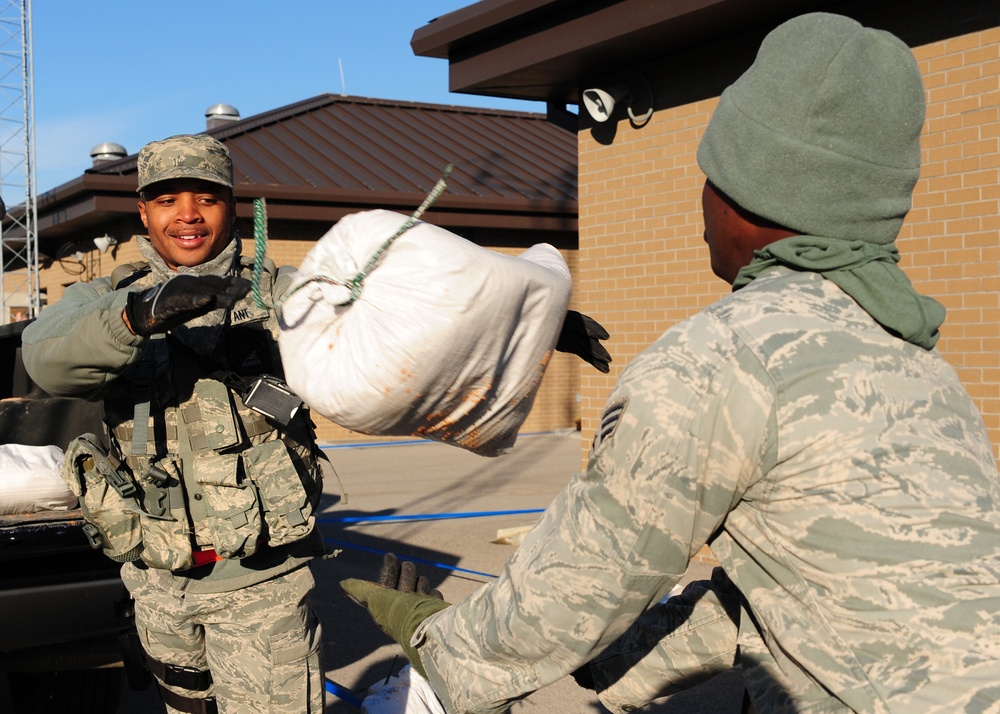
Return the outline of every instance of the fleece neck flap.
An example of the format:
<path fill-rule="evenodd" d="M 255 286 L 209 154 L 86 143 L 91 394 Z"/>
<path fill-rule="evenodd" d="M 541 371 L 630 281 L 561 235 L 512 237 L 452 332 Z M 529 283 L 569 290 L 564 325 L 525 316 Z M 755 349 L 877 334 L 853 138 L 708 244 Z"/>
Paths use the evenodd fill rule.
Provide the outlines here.
<path fill-rule="evenodd" d="M 917 293 L 905 273 L 898 266 L 899 254 L 895 244 L 881 245 L 864 242 L 800 235 L 778 241 L 755 253 L 754 259 L 740 271 L 733 285 L 734 290 L 743 287 L 774 265 L 782 265 L 793 269 L 816 272 L 835 283 L 850 296 L 876 321 L 890 332 L 913 344 L 929 350 L 933 348 L 939 339 L 939 328 L 945 317 L 945 308 L 934 299 Z"/>

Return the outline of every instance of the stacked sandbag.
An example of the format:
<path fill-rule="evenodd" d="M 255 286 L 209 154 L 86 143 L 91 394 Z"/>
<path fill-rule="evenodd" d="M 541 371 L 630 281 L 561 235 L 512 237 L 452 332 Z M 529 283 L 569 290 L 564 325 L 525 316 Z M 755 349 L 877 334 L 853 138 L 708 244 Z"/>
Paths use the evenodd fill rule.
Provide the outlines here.
<path fill-rule="evenodd" d="M 17 444 L 1 444 L 0 449 L 0 516 L 54 510 L 67 510 L 78 506 L 77 498 L 67 486 L 60 474 L 64 453 L 58 446 L 32 446 Z"/>
<path fill-rule="evenodd" d="M 369 261 L 408 218 L 382 209 L 347 215 L 320 239 L 301 264 L 295 283 L 282 301 L 279 343 L 287 384 L 315 411 L 347 429 L 371 435 L 416 436 L 456 445 L 487 457 L 508 452 L 530 410 L 565 316 L 571 288 L 570 272 L 558 251 L 548 244 L 537 244 L 517 256 L 503 255 L 478 246 L 442 228 L 419 221 L 395 239 L 365 276 Z M 364 277 L 352 296 L 352 279 Z"/>

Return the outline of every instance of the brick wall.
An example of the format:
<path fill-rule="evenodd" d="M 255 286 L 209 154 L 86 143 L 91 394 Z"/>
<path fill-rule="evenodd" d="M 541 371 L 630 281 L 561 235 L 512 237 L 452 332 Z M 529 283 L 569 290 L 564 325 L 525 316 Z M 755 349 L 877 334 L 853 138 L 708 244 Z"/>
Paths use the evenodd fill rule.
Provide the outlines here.
<path fill-rule="evenodd" d="M 712 275 L 703 241 L 700 198 L 704 177 L 695 160 L 696 147 L 717 100 L 718 90 L 657 110 L 647 125 L 635 129 L 626 118 L 609 132 L 599 128 L 579 132 L 580 260 L 578 291 L 582 309 L 602 319 L 612 334 L 613 372 L 607 377 L 585 373 L 582 382 L 582 418 L 584 453 L 591 439 L 606 397 L 622 367 L 661 332 L 727 293 L 730 287 Z M 911 211 L 898 240 L 903 266 L 918 290 L 944 302 L 949 312 L 938 348 L 956 368 L 984 417 L 995 451 L 1000 458 L 1000 28 L 918 46 L 915 50 L 925 81 L 929 106 L 923 141 L 923 168 Z M 706 62 L 697 56 L 645 71 L 658 96 L 680 95 L 678 66 L 682 66 L 687 85 L 722 86 L 740 72 L 709 65 L 712 52 L 704 51 Z"/>
<path fill-rule="evenodd" d="M 912 209 L 899 239 L 904 268 L 918 287 L 942 302 L 949 311 L 938 348 L 958 372 L 980 410 L 987 425 L 996 454 L 1000 457 L 1000 27 L 915 48 L 915 52 L 924 78 L 929 107 L 923 137 L 923 165 Z"/>
<path fill-rule="evenodd" d="M 602 144 L 588 131 L 580 132 L 579 155 L 579 227 L 580 277 L 578 285 L 583 309 L 603 320 L 611 334 L 612 372 L 607 376 L 586 373 L 582 382 L 582 425 L 584 450 L 588 449 L 606 397 L 622 368 L 665 330 L 725 294 L 729 287 L 713 276 L 702 236 L 700 197 L 704 179 L 695 162 L 695 153 L 701 133 L 717 101 L 713 99 L 656 112 L 649 124 L 638 130 L 631 128 L 627 120 L 620 125 L 612 144 Z"/>

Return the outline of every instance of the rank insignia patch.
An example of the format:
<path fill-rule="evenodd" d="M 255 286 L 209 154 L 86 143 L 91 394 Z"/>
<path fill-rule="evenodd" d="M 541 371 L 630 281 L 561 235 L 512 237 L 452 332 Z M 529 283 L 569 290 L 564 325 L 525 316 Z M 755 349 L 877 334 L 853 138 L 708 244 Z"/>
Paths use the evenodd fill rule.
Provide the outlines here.
<path fill-rule="evenodd" d="M 597 448 L 614 434 L 627 406 L 628 402 L 628 398 L 622 398 L 607 406 L 602 416 L 601 421 L 594 438 L 593 449 Z"/>

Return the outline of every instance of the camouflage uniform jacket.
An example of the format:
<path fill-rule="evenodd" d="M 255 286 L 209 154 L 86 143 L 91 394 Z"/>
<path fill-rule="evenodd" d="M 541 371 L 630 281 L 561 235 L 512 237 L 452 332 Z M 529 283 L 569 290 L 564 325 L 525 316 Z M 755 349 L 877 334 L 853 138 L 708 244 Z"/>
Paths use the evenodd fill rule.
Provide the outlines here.
<path fill-rule="evenodd" d="M 225 592 L 256 583 L 302 565 L 323 549 L 312 513 L 323 487 L 312 423 L 305 408 L 283 430 L 248 408 L 219 375 L 236 375 L 250 379 L 262 373 L 282 377 L 275 310 L 259 307 L 249 295 L 228 313 L 220 309 L 172 330 L 169 337 L 146 339 L 132 334 L 121 319 L 127 293 L 167 280 L 173 275 L 146 239 L 140 238 L 139 248 L 148 265 L 115 282 L 110 277 L 69 286 L 60 301 L 45 309 L 24 334 L 23 360 L 31 377 L 50 394 L 103 400 L 112 444 L 127 462 L 144 493 L 144 508 L 151 510 L 149 493 L 159 494 L 163 518 L 142 517 L 143 561 L 151 567 L 175 572 L 175 587 L 193 592 Z M 219 256 L 206 264 L 177 270 L 199 274 L 225 274 L 237 267 L 249 279 L 253 265 L 240 259 L 240 241 L 235 238 Z M 267 281 L 265 299 L 276 302 L 291 282 L 292 269 L 275 270 L 273 286 Z M 152 463 L 165 470 L 170 487 L 158 492 L 144 477 Z M 223 559 L 211 566 L 194 568 L 192 550 L 215 549 Z M 136 407 L 148 403 L 148 424 Z"/>
<path fill-rule="evenodd" d="M 602 701 L 614 711 L 627 711 L 699 678 L 696 652 L 703 670 L 731 666 L 736 646 L 756 711 L 918 712 L 996 711 L 1000 700 L 1000 497 L 997 468 L 981 417 L 951 367 L 938 355 L 889 335 L 834 284 L 816 274 L 775 267 L 740 290 L 671 329 L 626 367 L 608 401 L 585 472 L 571 480 L 511 559 L 499 579 L 422 623 L 412 638 L 432 684 L 449 712 L 493 712 L 591 661 L 644 616 L 656 610 L 702 546 L 709 543 L 742 597 L 742 613 L 726 613 L 709 599 L 636 655 L 612 677 L 602 676 L 600 661 L 592 667 Z"/>

